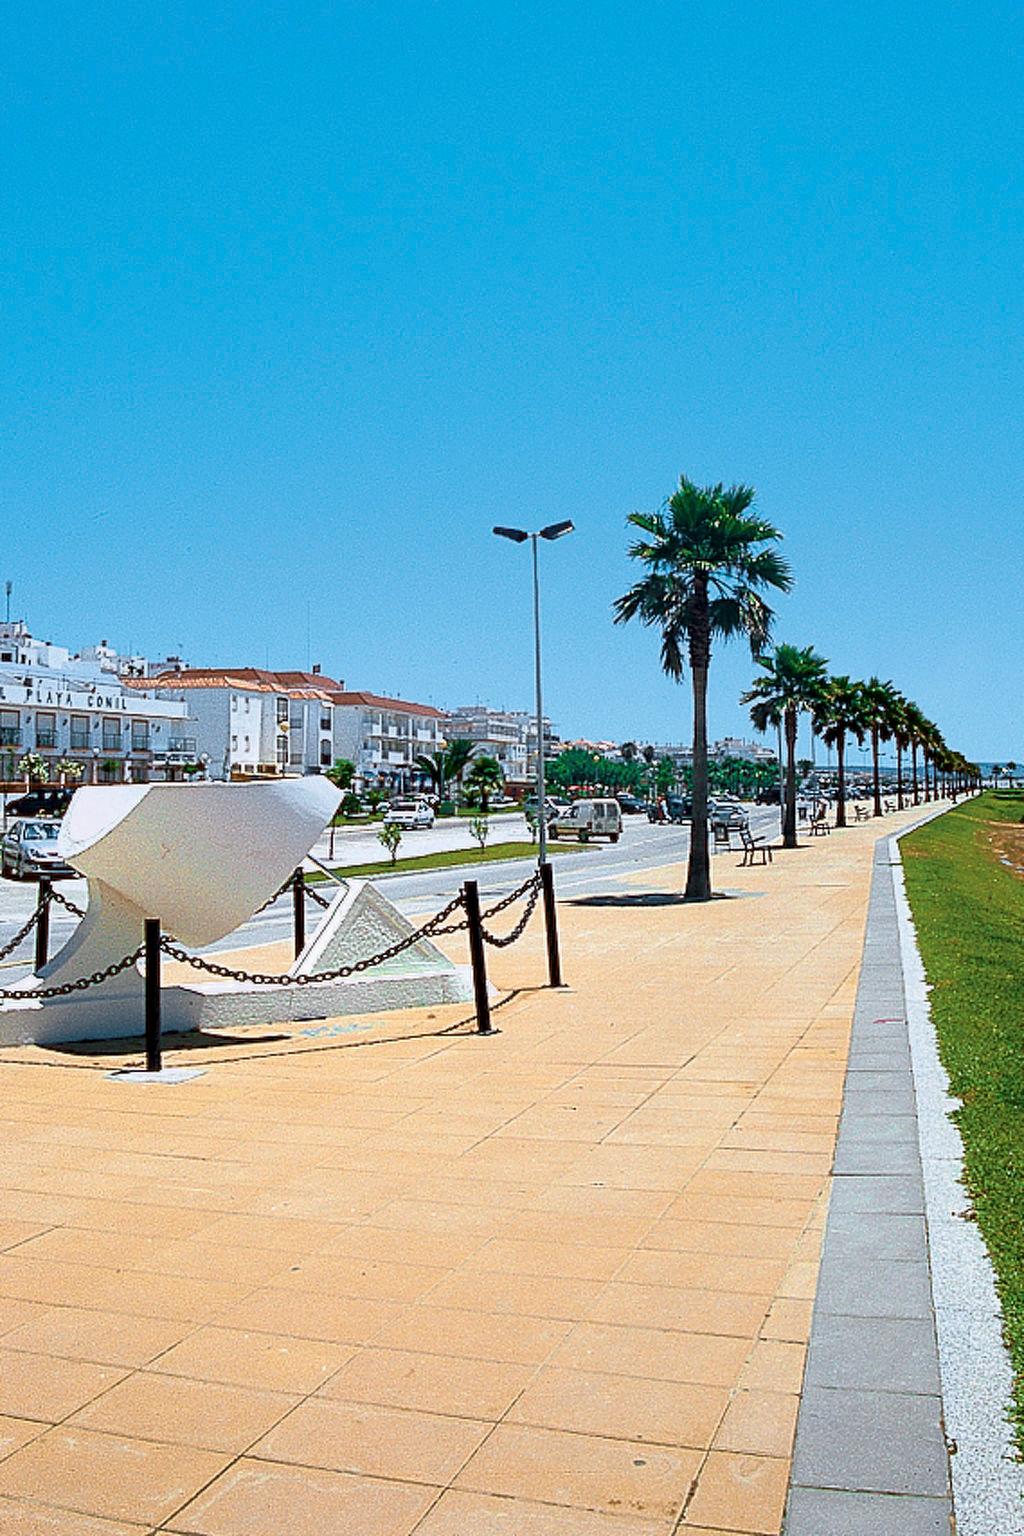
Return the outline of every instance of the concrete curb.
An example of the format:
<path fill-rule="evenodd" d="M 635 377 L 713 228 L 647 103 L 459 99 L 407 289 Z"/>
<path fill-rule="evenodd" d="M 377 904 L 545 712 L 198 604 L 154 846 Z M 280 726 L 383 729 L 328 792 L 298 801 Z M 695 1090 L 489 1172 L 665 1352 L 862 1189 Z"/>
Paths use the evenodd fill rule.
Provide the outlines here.
<path fill-rule="evenodd" d="M 1020 1536 L 1024 1531 L 1024 1468 L 1018 1460 L 1005 1410 L 1011 1396 L 1012 1370 L 1002 1336 L 1002 1321 L 991 1262 L 976 1223 L 967 1218 L 971 1205 L 962 1184 L 963 1150 L 960 1134 L 950 1116 L 960 1102 L 949 1094 L 949 1080 L 942 1065 L 930 1013 L 927 982 L 906 891 L 898 843 L 913 827 L 888 839 L 904 984 L 906 1013 L 918 1112 L 917 1122 L 924 1189 L 943 1406 L 949 1444 L 958 1536 Z"/>

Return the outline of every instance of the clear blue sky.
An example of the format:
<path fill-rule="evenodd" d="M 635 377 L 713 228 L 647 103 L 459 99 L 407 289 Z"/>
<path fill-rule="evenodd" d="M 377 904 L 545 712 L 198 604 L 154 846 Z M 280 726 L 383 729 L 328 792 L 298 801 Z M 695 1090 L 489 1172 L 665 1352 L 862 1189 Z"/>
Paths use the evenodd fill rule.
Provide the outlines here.
<path fill-rule="evenodd" d="M 310 602 L 313 658 L 351 683 L 447 704 L 531 702 L 527 552 L 491 538 L 491 523 L 575 519 L 577 534 L 544 552 L 548 705 L 567 734 L 678 739 L 690 730 L 689 694 L 659 677 L 655 636 L 611 627 L 610 602 L 630 583 L 625 514 L 660 503 L 680 474 L 755 484 L 761 510 L 782 528 L 799 585 L 781 605 L 777 638 L 816 645 L 839 671 L 892 677 L 971 756 L 1021 759 L 1022 527 L 1024 20 L 1019 4 L 665 4 L 133 4 L 59 3 L 7 11 L 2 102 L 4 570 L 15 583 L 14 607 L 44 636 L 78 645 L 97 639 L 200 662 L 304 665 Z M 738 731 L 750 660 L 738 649 L 714 661 L 711 731 Z"/>

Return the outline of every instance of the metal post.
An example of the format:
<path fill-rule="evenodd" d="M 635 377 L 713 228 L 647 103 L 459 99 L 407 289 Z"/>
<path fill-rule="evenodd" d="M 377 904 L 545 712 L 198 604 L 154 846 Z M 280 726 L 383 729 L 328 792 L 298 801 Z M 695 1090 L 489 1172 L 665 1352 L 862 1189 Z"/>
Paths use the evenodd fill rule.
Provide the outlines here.
<path fill-rule="evenodd" d="M 305 884 L 303 871 L 301 865 L 295 872 L 292 882 L 293 900 L 294 944 L 294 954 L 297 959 L 305 947 Z"/>
<path fill-rule="evenodd" d="M 145 1032 L 146 1072 L 159 1073 L 162 1067 L 161 1042 L 161 925 L 159 919 L 147 918 L 144 922 L 145 972 Z"/>
<path fill-rule="evenodd" d="M 468 935 L 473 978 L 475 1006 L 479 1034 L 489 1034 L 494 1032 L 491 1022 L 486 969 L 485 944 L 483 936 L 478 883 L 474 880 L 467 880 L 463 887 L 464 904 L 468 923 Z"/>
<path fill-rule="evenodd" d="M 540 873 L 544 905 L 549 981 L 550 987 L 561 987 L 562 981 L 557 924 L 556 904 L 553 878 L 553 869 L 549 862 L 540 865 Z"/>
<path fill-rule="evenodd" d="M 51 882 L 46 876 L 39 876 L 35 947 L 35 973 L 39 973 L 47 963 L 48 957 L 49 925 L 51 898 Z"/>
<path fill-rule="evenodd" d="M 540 607 L 538 561 L 538 536 L 535 532 L 531 536 L 533 571 L 534 627 L 535 649 L 535 677 L 537 753 L 536 781 L 538 824 L 538 856 L 540 865 L 544 866 L 547 861 L 547 830 L 545 810 L 546 797 L 543 730 Z"/>

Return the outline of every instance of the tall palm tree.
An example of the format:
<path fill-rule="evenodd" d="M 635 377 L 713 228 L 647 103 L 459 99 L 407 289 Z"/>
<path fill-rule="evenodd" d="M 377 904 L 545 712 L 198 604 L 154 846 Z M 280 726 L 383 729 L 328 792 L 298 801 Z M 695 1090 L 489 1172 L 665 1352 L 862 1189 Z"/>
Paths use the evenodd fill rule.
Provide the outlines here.
<path fill-rule="evenodd" d="M 439 799 L 444 800 L 447 780 L 447 755 L 445 749 L 440 749 L 435 756 L 419 754 L 415 759 L 415 767 L 429 779 L 436 789 Z"/>
<path fill-rule="evenodd" d="M 476 744 L 465 738 L 456 738 L 449 743 L 445 751 L 446 767 L 446 775 L 448 783 L 458 787 L 461 783 L 465 771 L 477 751 Z"/>
<path fill-rule="evenodd" d="M 487 814 L 491 795 L 504 785 L 504 775 L 499 761 L 496 757 L 482 754 L 474 757 L 464 778 L 467 786 L 479 800 L 483 815 Z"/>
<path fill-rule="evenodd" d="M 683 674 L 685 650 L 691 673 L 693 700 L 692 812 L 686 896 L 696 901 L 711 898 L 708 826 L 707 687 L 713 640 L 744 635 L 756 656 L 767 642 L 773 615 L 762 594 L 766 591 L 788 591 L 793 583 L 788 565 L 775 547 L 782 534 L 752 511 L 756 492 L 743 485 L 701 487 L 682 476 L 678 488 L 658 513 L 632 513 L 627 522 L 641 533 L 628 552 L 646 568 L 643 577 L 613 604 L 616 623 L 635 619 L 661 630 L 661 662 L 666 674 L 678 681 Z"/>
<path fill-rule="evenodd" d="M 827 685 L 827 661 L 809 646 L 804 648 L 781 643 L 770 656 L 755 658 L 764 673 L 741 697 L 741 704 L 749 705 L 752 722 L 759 732 L 782 723 L 786 745 L 786 774 L 783 821 L 783 848 L 796 848 L 796 753 L 798 718 L 801 711 L 813 712 L 821 707 Z"/>
<path fill-rule="evenodd" d="M 620 754 L 623 761 L 628 764 L 635 762 L 638 755 L 638 751 L 637 744 L 631 740 L 621 744 L 620 750 Z"/>
<path fill-rule="evenodd" d="M 926 728 L 928 723 L 919 707 L 911 702 L 907 702 L 904 711 L 912 756 L 912 785 L 913 803 L 916 807 L 920 802 L 918 771 L 918 751 L 922 744 Z"/>
<path fill-rule="evenodd" d="M 897 756 L 897 809 L 902 811 L 904 807 L 903 778 L 903 754 L 910 741 L 910 724 L 908 712 L 909 706 L 908 701 L 897 690 L 893 689 L 886 720 L 888 734 L 895 743 Z"/>
<path fill-rule="evenodd" d="M 824 696 L 814 715 L 815 732 L 837 753 L 837 795 L 836 828 L 847 827 L 845 784 L 845 750 L 848 737 L 852 737 L 859 745 L 863 744 L 867 723 L 863 697 L 863 685 L 846 675 L 830 677 L 826 685 Z"/>
<path fill-rule="evenodd" d="M 866 714 L 871 741 L 873 781 L 873 814 L 877 817 L 882 816 L 879 761 L 879 747 L 881 739 L 889 739 L 889 718 L 895 691 L 891 682 L 883 682 L 876 676 L 871 676 L 863 686 L 863 694 Z"/>
<path fill-rule="evenodd" d="M 945 746 L 942 735 L 937 726 L 931 721 L 926 721 L 922 739 L 922 747 L 924 763 L 925 801 L 938 800 L 937 761 Z"/>

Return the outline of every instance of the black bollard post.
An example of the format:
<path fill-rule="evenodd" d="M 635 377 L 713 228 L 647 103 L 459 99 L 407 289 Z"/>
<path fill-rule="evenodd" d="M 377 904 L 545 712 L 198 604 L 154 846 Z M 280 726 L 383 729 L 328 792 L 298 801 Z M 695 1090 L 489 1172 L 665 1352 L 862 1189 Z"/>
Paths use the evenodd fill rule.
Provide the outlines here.
<path fill-rule="evenodd" d="M 559 987 L 563 984 L 560 960 L 556 904 L 552 865 L 546 862 L 539 866 L 543 898 L 547 946 L 549 981 L 550 987 Z"/>
<path fill-rule="evenodd" d="M 478 1032 L 486 1035 L 494 1032 L 491 1022 L 486 970 L 485 943 L 483 936 L 478 883 L 468 879 L 463 886 L 464 903 L 468 925 L 469 946 L 473 977 L 475 1004 Z"/>
<path fill-rule="evenodd" d="M 51 882 L 46 876 L 39 876 L 35 946 L 35 973 L 39 973 L 47 963 L 48 957 L 49 927 L 51 896 Z"/>
<path fill-rule="evenodd" d="M 144 922 L 145 984 L 145 1034 L 146 1072 L 159 1073 L 162 1067 L 161 1026 L 161 925 L 159 919 L 147 918 Z"/>
<path fill-rule="evenodd" d="M 305 947 L 305 884 L 303 871 L 301 865 L 295 872 L 292 882 L 293 898 L 294 942 L 294 954 L 297 959 Z"/>

